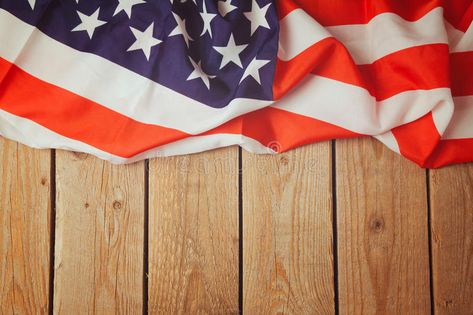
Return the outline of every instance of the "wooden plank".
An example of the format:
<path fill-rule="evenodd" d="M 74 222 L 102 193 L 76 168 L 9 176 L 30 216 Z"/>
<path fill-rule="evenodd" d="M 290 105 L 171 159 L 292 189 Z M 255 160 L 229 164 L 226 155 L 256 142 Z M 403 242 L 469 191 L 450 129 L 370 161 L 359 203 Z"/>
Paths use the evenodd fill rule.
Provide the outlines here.
<path fill-rule="evenodd" d="M 144 162 L 127 165 L 114 165 L 85 154 L 61 151 L 57 151 L 56 164 L 56 223 L 54 301 L 54 314 L 141 314 L 143 306 L 143 285 L 144 203 L 145 171 Z"/>
<path fill-rule="evenodd" d="M 232 147 L 192 155 L 150 160 L 149 189 L 149 311 L 152 314 L 238 314 L 238 250 L 239 246 L 238 227 L 238 148 Z"/>
<path fill-rule="evenodd" d="M 242 181 L 243 199 L 243 309 L 245 314 L 331 314 L 335 313 L 334 296 L 333 251 L 331 171 L 331 156 L 330 143 L 326 142 L 303 147 L 278 155 L 256 155 L 244 152 Z"/>
<path fill-rule="evenodd" d="M 339 303 L 340 314 L 430 314 L 429 252 L 428 245 L 428 215 L 425 171 L 397 154 L 392 152 L 376 140 L 369 138 L 337 140 L 336 151 L 337 221 L 338 237 Z"/>
<path fill-rule="evenodd" d="M 47 314 L 49 307 L 48 299 L 50 259 L 50 227 L 51 205 L 50 195 L 51 183 L 50 173 L 51 151 L 31 149 L 15 142 L 0 138 L 0 158 L 1 162 L 0 171 L 0 276 L 0 314 Z"/>
<path fill-rule="evenodd" d="M 431 207 L 432 259 L 435 309 L 436 314 L 468 315 L 473 314 L 473 164 L 456 165 L 436 170 L 431 170 L 430 175 Z"/>

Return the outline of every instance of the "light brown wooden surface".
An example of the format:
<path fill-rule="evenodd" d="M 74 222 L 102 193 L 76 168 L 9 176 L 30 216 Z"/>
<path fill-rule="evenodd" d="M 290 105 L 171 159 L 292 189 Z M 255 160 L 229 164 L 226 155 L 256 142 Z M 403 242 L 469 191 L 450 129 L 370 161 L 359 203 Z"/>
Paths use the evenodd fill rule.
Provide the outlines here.
<path fill-rule="evenodd" d="M 0 314 L 46 314 L 49 308 L 48 290 L 49 292 L 50 228 L 51 205 L 50 200 L 50 164 L 51 152 L 47 150 L 34 150 L 14 142 L 0 138 L 0 180 Z"/>
<path fill-rule="evenodd" d="M 196 155 L 161 158 L 150 161 L 149 184 L 149 311 L 152 314 L 238 314 L 238 246 L 239 242 L 238 229 L 238 147 L 221 149 Z"/>
<path fill-rule="evenodd" d="M 473 164 L 464 164 L 427 172 L 370 139 L 337 140 L 333 158 L 330 143 L 319 143 L 274 156 L 262 156 L 244 152 L 240 158 L 235 147 L 186 156 L 152 159 L 148 169 L 144 162 L 127 165 L 112 165 L 85 154 L 31 149 L 0 138 L 0 314 L 239 314 L 370 314 L 434 314 L 473 315 Z"/>
<path fill-rule="evenodd" d="M 339 299 L 340 314 L 430 314 L 429 252 L 428 245 L 428 215 L 425 171 L 409 161 L 392 152 L 380 143 L 372 139 L 364 138 L 337 141 L 336 152 L 337 218 L 338 247 Z"/>
<path fill-rule="evenodd" d="M 242 182 L 243 216 L 243 313 L 248 314 L 333 314 L 335 310 L 334 295 L 333 266 L 331 167 L 330 142 L 300 148 L 277 156 L 258 156 L 244 152 L 242 161 L 243 167 Z"/>
<path fill-rule="evenodd" d="M 473 164 L 451 166 L 437 170 L 430 170 L 431 212 L 432 238 L 432 257 L 435 310 L 435 314 L 468 315 L 473 314 Z"/>
<path fill-rule="evenodd" d="M 58 151 L 56 158 L 56 219 L 54 275 L 54 314 L 141 314 L 143 306 L 143 266 L 145 179 L 145 171 L 144 162 L 121 166 L 113 165 L 88 155 L 62 151 Z"/>

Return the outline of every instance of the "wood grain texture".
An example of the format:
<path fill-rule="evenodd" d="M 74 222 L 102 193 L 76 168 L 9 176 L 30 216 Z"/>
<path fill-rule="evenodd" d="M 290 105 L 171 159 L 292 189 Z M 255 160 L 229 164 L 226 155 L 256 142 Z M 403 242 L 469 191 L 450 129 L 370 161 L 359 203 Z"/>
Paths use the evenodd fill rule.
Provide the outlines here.
<path fill-rule="evenodd" d="M 1 180 L 0 187 L 0 314 L 47 314 L 49 307 L 48 302 L 50 255 L 50 221 L 51 211 L 50 188 L 50 172 L 51 150 L 35 150 L 0 137 L 0 176 Z"/>
<path fill-rule="evenodd" d="M 245 314 L 333 314 L 335 310 L 334 299 L 332 207 L 330 142 L 325 142 L 303 147 L 278 155 L 254 155 L 243 151 L 243 173 L 242 177 L 243 207 L 243 308 Z"/>
<path fill-rule="evenodd" d="M 238 148 L 230 147 L 193 155 L 154 159 L 150 161 L 149 189 L 149 314 L 238 314 L 238 248 L 239 244 L 238 229 Z"/>
<path fill-rule="evenodd" d="M 430 171 L 431 211 L 432 245 L 432 257 L 435 310 L 435 314 L 468 315 L 473 314 L 473 164 L 456 165 Z"/>
<path fill-rule="evenodd" d="M 338 240 L 339 300 L 340 314 L 430 314 L 429 252 L 428 245 L 428 215 L 425 171 L 414 164 L 393 152 L 372 138 L 337 140 L 336 153 L 337 220 Z"/>
<path fill-rule="evenodd" d="M 61 151 L 57 151 L 56 162 L 56 219 L 55 252 L 54 314 L 141 314 L 143 306 L 143 289 L 144 199 L 145 170 L 144 162 L 127 165 L 114 165 L 85 154 Z"/>

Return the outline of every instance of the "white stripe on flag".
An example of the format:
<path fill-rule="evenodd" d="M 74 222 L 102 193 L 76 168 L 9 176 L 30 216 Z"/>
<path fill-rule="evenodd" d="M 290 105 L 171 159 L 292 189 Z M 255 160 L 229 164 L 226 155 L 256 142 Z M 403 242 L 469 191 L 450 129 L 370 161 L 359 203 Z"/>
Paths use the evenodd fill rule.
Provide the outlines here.
<path fill-rule="evenodd" d="M 326 38 L 331 36 L 324 27 L 319 24 L 302 9 L 295 9 L 280 21 L 279 44 L 278 57 L 282 60 L 286 61 L 293 58 L 314 44 Z"/>
<path fill-rule="evenodd" d="M 447 22 L 445 22 L 446 27 L 449 39 L 449 48 L 451 53 L 460 52 L 473 51 L 473 22 L 469 27 L 465 33 L 455 28 Z"/>
<path fill-rule="evenodd" d="M 449 88 L 440 88 L 429 90 L 413 90 L 400 93 L 382 101 L 378 101 L 366 90 L 353 85 L 346 84 L 338 81 L 315 75 L 309 75 L 301 84 L 272 106 L 278 108 L 324 121 L 358 133 L 369 135 L 378 135 L 384 133 L 397 126 L 416 120 L 444 103 L 448 106 L 454 107 Z"/>
<path fill-rule="evenodd" d="M 280 21 L 280 41 L 278 55 L 280 59 L 286 61 L 292 59 L 309 47 L 326 38 L 332 36 L 339 40 L 349 51 L 357 64 L 367 64 L 399 50 L 427 44 L 448 43 L 447 34 L 444 25 L 443 8 L 435 8 L 418 20 L 413 22 L 407 21 L 393 13 L 383 13 L 376 16 L 367 24 L 357 24 L 323 27 L 301 9 L 294 10 Z M 467 43 L 467 37 L 462 41 Z"/>
<path fill-rule="evenodd" d="M 327 27 L 328 32 L 343 43 L 350 53 L 357 64 L 369 64 L 391 53 L 411 47 L 429 44 L 442 43 L 448 43 L 447 34 L 444 25 L 443 12 L 443 8 L 435 8 L 420 19 L 413 22 L 407 21 L 393 13 L 385 13 L 377 15 L 368 24 L 359 24 L 335 26 Z"/>
<path fill-rule="evenodd" d="M 442 138 L 445 139 L 454 139 L 473 138 L 473 96 L 464 96 L 460 97 L 454 97 L 455 107 L 454 111 L 453 116 Z"/>
<path fill-rule="evenodd" d="M 389 131 L 385 133 L 380 135 L 374 136 L 372 136 L 381 142 L 388 147 L 388 148 L 397 153 L 400 154 L 400 149 L 398 143 L 396 139 L 391 131 Z"/>
<path fill-rule="evenodd" d="M 130 163 L 149 158 L 188 154 L 200 152 L 233 145 L 240 145 L 247 151 L 260 154 L 267 153 L 275 153 L 274 151 L 253 139 L 239 134 L 220 134 L 197 136 L 190 137 L 168 144 L 154 148 L 137 155 L 130 158 L 124 158 L 101 150 L 80 141 L 68 138 L 54 132 L 32 121 L 9 113 L 0 109 L 0 135 L 35 148 L 52 148 L 83 152 L 94 155 L 102 159 L 118 164 Z"/>
<path fill-rule="evenodd" d="M 438 102 L 432 110 L 432 117 L 435 126 L 439 134 L 439 135 L 443 135 L 452 118 L 454 110 L 455 105 L 455 100 L 453 97 L 453 102 Z"/>

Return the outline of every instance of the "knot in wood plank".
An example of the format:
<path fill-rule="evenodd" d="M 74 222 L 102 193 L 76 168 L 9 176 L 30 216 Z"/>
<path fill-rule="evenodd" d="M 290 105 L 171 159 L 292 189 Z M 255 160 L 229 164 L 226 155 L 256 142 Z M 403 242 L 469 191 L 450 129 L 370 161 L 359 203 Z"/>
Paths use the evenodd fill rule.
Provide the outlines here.
<path fill-rule="evenodd" d="M 374 217 L 370 222 L 369 226 L 371 231 L 378 233 L 382 232 L 384 230 L 385 224 L 384 219 L 381 217 Z"/>

